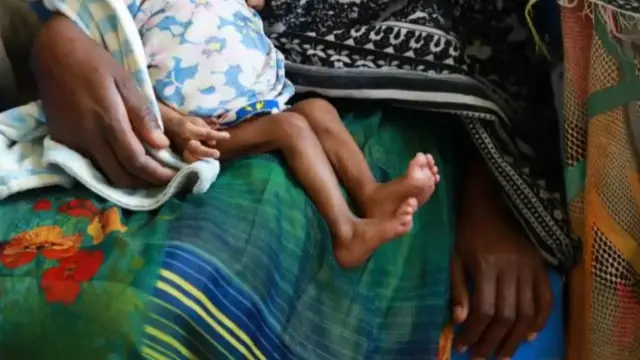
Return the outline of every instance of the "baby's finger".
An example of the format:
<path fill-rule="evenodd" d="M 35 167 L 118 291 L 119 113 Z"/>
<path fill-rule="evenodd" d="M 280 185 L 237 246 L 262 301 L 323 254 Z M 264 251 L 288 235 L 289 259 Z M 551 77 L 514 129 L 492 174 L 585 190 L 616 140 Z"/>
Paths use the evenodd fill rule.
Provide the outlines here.
<path fill-rule="evenodd" d="M 182 156 L 185 162 L 189 163 L 193 163 L 201 159 L 190 152 L 190 151 L 185 149 L 183 152 Z"/>
<path fill-rule="evenodd" d="M 213 118 L 211 118 L 189 117 L 191 118 L 189 119 L 191 123 L 200 127 L 214 129 L 212 130 L 216 130 L 220 127 L 220 123 L 217 119 Z"/>
<path fill-rule="evenodd" d="M 230 138 L 230 133 L 225 131 L 219 131 L 213 130 L 213 132 L 210 137 L 205 140 L 213 141 L 222 140 L 226 140 Z"/>
<path fill-rule="evenodd" d="M 205 119 L 206 124 L 212 128 L 215 129 L 219 127 L 220 125 L 220 121 L 214 118 L 210 118 L 206 120 Z"/>
<path fill-rule="evenodd" d="M 194 140 L 190 140 L 187 145 L 185 149 L 195 156 L 199 158 L 218 158 L 220 154 L 218 150 L 204 146 L 201 142 Z"/>
<path fill-rule="evenodd" d="M 210 128 L 206 125 L 202 126 L 191 122 L 184 125 L 185 127 L 183 135 L 184 139 L 185 138 L 203 141 L 206 140 L 210 140 L 216 137 L 216 131 Z"/>

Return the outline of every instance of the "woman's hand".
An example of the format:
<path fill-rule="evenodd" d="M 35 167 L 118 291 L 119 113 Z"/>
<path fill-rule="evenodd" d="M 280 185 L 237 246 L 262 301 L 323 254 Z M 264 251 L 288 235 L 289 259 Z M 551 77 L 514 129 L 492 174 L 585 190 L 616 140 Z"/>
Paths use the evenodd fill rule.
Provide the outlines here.
<path fill-rule="evenodd" d="M 165 185 L 175 173 L 146 154 L 141 140 L 158 149 L 169 147 L 169 142 L 162 132 L 145 98 L 129 75 L 108 52 L 87 36 L 73 22 L 58 14 L 45 25 L 34 46 L 34 70 L 51 138 L 81 153 L 93 161 L 116 187 L 135 188 Z"/>
<path fill-rule="evenodd" d="M 463 325 L 454 342 L 456 351 L 470 349 L 475 359 L 487 359 L 494 353 L 497 359 L 510 358 L 523 341 L 532 339 L 545 325 L 553 304 L 553 299 L 546 267 L 538 251 L 528 240 L 524 232 L 510 221 L 491 194 L 498 195 L 489 190 L 489 175 L 486 169 L 477 168 L 467 185 L 466 201 L 459 220 L 458 235 L 451 270 L 452 309 L 454 322 Z M 469 279 L 474 289 L 469 291 Z"/>

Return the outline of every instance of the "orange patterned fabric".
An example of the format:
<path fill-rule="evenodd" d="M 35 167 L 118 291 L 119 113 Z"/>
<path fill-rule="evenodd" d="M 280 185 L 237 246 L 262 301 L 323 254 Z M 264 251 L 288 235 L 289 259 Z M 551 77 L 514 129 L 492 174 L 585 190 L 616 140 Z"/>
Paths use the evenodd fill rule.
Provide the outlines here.
<path fill-rule="evenodd" d="M 565 58 L 564 120 L 566 181 L 572 229 L 584 241 L 584 252 L 579 266 L 573 271 L 570 282 L 569 331 L 568 360 L 615 360 L 640 359 L 640 188 L 638 151 L 640 135 L 633 128 L 640 128 L 640 78 L 637 73 L 640 60 L 640 46 L 634 42 L 640 32 L 629 10 L 615 7 L 626 1 L 616 0 L 595 2 L 580 0 L 577 5 L 562 7 L 562 18 Z"/>

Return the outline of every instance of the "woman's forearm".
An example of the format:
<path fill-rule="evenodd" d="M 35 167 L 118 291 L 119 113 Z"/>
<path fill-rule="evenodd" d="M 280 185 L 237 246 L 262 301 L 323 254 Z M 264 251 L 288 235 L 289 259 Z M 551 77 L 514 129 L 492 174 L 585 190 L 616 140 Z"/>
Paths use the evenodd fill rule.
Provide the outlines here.
<path fill-rule="evenodd" d="M 473 155 L 469 158 L 469 162 L 464 176 L 462 194 L 461 205 L 458 211 L 458 219 L 465 217 L 476 217 L 486 219 L 489 221 L 493 218 L 500 217 L 506 224 L 510 224 L 517 232 L 524 232 L 522 225 L 506 202 L 499 184 L 486 162 L 481 156 L 478 151 L 474 149 Z"/>
<path fill-rule="evenodd" d="M 74 51 L 73 47 L 79 37 L 86 37 L 87 35 L 71 20 L 65 16 L 60 14 L 54 14 L 49 19 L 42 27 L 34 42 L 31 57 L 31 67 L 36 75 L 40 67 L 52 63 L 49 58 L 53 54 L 62 53 L 59 51 L 50 51 L 56 47 L 62 47 L 69 48 L 69 51 Z M 40 59 L 44 61 L 37 61 Z"/>
<path fill-rule="evenodd" d="M 464 168 L 461 193 L 460 206 L 458 213 L 458 217 L 471 216 L 475 216 L 480 212 L 488 210 L 491 208 L 499 208 L 498 203 L 502 200 L 500 194 L 498 185 L 484 160 L 474 147 L 472 153 L 469 158 L 465 170 Z"/>

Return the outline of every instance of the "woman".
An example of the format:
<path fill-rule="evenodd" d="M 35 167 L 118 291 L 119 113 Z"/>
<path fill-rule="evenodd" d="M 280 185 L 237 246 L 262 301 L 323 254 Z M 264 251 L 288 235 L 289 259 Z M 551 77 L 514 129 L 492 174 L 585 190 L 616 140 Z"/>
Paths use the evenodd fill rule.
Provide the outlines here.
<path fill-rule="evenodd" d="M 126 187 L 141 187 L 165 184 L 174 174 L 139 150 L 141 139 L 158 148 L 168 147 L 168 142 L 152 120 L 145 101 L 128 75 L 110 55 L 80 31 L 72 22 L 61 16 L 54 16 L 44 27 L 34 47 L 34 69 L 52 138 L 81 152 L 94 161 L 114 184 Z M 542 258 L 523 232 L 495 200 L 497 194 L 492 177 L 478 156 L 473 156 L 465 178 L 463 199 L 458 216 L 456 250 L 452 262 L 451 274 L 452 318 L 459 323 L 464 323 L 455 340 L 456 349 L 462 351 L 470 350 L 475 358 L 486 358 L 494 352 L 499 358 L 510 358 L 523 341 L 533 340 L 545 325 L 553 303 L 547 272 Z M 57 281 L 43 279 L 42 286 L 46 293 Z M 446 348 L 438 353 L 441 358 L 449 356 Z M 97 220 L 105 224 L 108 210 Z M 441 342 L 446 343 L 449 333 L 445 331 Z M 133 347 L 139 346 L 134 335 L 131 339 Z M 476 291 L 469 291 L 468 281 L 472 282 Z M 83 136 L 72 135 L 79 129 Z M 14 342 L 13 347 L 20 348 L 20 344 Z M 406 356 L 425 356 L 410 353 Z M 360 322 L 366 319 L 355 317 Z M 105 239 L 92 235 L 94 239 Z M 416 347 L 407 345 L 408 350 Z M 384 312 L 393 310 L 387 307 Z M 154 354 L 149 350 L 148 357 Z"/>

